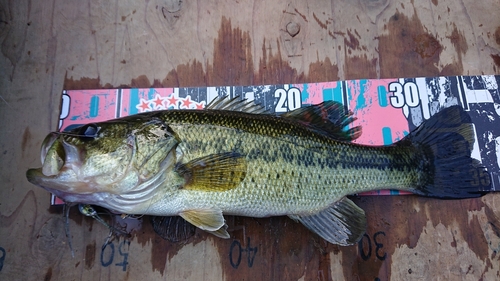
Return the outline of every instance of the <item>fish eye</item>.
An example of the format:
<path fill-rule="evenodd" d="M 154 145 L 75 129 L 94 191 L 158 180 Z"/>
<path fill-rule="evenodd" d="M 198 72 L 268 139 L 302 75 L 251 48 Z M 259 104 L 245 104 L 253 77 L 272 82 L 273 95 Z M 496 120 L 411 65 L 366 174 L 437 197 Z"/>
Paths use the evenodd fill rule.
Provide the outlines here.
<path fill-rule="evenodd" d="M 92 140 L 96 138 L 99 131 L 99 126 L 98 128 L 96 124 L 88 124 L 81 127 L 78 132 L 79 137 L 84 141 Z"/>

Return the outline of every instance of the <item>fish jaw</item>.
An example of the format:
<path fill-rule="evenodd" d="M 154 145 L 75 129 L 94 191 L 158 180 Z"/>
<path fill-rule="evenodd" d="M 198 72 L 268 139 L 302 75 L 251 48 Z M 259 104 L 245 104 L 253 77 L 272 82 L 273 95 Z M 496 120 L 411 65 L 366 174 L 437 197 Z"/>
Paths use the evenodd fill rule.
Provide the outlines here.
<path fill-rule="evenodd" d="M 28 181 L 45 189 L 56 190 L 63 192 L 77 194 L 86 194 L 94 192 L 113 192 L 113 188 L 116 187 L 116 183 L 121 182 L 125 179 L 133 182 L 137 182 L 138 174 L 131 166 L 133 150 L 124 145 L 125 149 L 107 154 L 88 156 L 85 147 L 79 146 L 71 143 L 65 140 L 63 135 L 56 133 L 50 133 L 42 143 L 41 154 L 42 167 L 38 169 L 29 169 L 26 174 Z M 96 167 L 95 163 L 99 163 L 102 165 Z M 120 157 L 113 155 L 121 153 Z M 109 170 L 114 172 L 110 175 Z"/>
<path fill-rule="evenodd" d="M 42 188 L 53 194 L 67 203 L 73 203 L 97 205 L 108 209 L 118 213 L 131 214 L 141 214 L 149 207 L 148 203 L 141 202 L 132 196 L 124 193 L 122 194 L 118 194 L 107 192 L 101 192 L 91 191 L 88 183 L 78 182 L 63 182 L 58 178 L 54 176 L 45 176 L 42 171 L 42 167 L 37 169 L 29 169 L 26 174 L 27 178 L 29 182 Z M 150 195 L 154 197 L 156 186 L 150 186 Z M 129 192 L 134 194 L 134 191 Z"/>
<path fill-rule="evenodd" d="M 81 182 L 72 184 L 73 190 L 80 190 L 75 192 L 71 192 L 71 185 L 67 183 L 63 182 L 55 176 L 45 176 L 40 167 L 36 169 L 29 169 L 26 174 L 28 181 L 33 184 L 43 188 L 68 203 L 78 203 L 97 204 L 106 200 L 104 199 L 110 196 L 106 193 L 86 192 L 81 192 L 81 190 L 89 189 Z"/>

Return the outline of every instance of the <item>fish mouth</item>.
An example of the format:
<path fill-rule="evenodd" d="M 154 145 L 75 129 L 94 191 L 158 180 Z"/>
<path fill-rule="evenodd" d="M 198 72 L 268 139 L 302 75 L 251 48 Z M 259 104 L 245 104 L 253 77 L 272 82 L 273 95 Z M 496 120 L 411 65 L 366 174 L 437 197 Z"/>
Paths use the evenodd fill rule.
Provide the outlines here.
<path fill-rule="evenodd" d="M 58 194 L 61 193 L 65 189 L 63 185 L 58 185 L 58 181 L 56 180 L 56 176 L 47 176 L 43 173 L 43 169 L 41 168 L 32 168 L 34 169 L 29 169 L 26 173 L 26 177 L 29 182 L 35 185 L 43 188 L 54 194 L 59 197 L 63 194 Z"/>
<path fill-rule="evenodd" d="M 76 197 L 75 190 L 80 190 L 82 185 L 75 184 L 75 170 L 81 163 L 81 151 L 75 146 L 66 142 L 60 133 L 51 133 L 43 140 L 41 148 L 41 157 L 42 167 L 36 168 L 28 169 L 26 173 L 26 177 L 29 182 L 50 192 L 68 202 L 76 202 Z"/>
<path fill-rule="evenodd" d="M 42 143 L 40 156 L 41 158 L 42 168 L 29 169 L 26 174 L 28 181 L 37 185 L 41 185 L 41 178 L 50 179 L 55 179 L 64 170 L 71 167 L 72 165 L 81 164 L 81 158 L 79 149 L 75 146 L 66 142 L 60 133 L 49 133 Z"/>
<path fill-rule="evenodd" d="M 53 176 L 57 175 L 65 163 L 66 154 L 64 148 L 58 140 L 58 135 L 55 133 L 49 133 L 42 143 L 41 152 L 41 158 L 42 166 L 41 170 L 43 175 L 48 176 Z"/>
<path fill-rule="evenodd" d="M 43 141 L 41 147 L 41 163 L 43 164 L 47 155 L 49 150 L 57 139 L 58 135 L 57 133 L 49 133 Z"/>
<path fill-rule="evenodd" d="M 57 176 L 47 176 L 43 173 L 42 168 L 32 168 L 34 169 L 29 169 L 26 173 L 27 180 L 31 183 L 44 189 L 65 201 L 66 202 L 85 202 L 90 203 L 95 202 L 95 198 L 91 195 L 80 192 L 76 192 L 72 191 L 70 187 L 64 182 L 58 180 Z"/>
<path fill-rule="evenodd" d="M 40 155 L 41 159 L 42 167 L 38 168 L 29 169 L 26 173 L 27 180 L 31 183 L 47 189 L 47 181 L 50 181 L 56 178 L 65 163 L 66 154 L 64 148 L 58 140 L 58 133 L 51 133 L 46 136 L 42 143 Z"/>
<path fill-rule="evenodd" d="M 43 177 L 44 177 L 43 173 L 42 172 L 42 168 L 31 168 L 33 169 L 28 169 L 28 171 L 26 173 L 27 180 L 31 183 L 37 185 L 38 181 L 38 178 Z"/>
<path fill-rule="evenodd" d="M 45 181 L 42 179 L 50 178 L 46 176 L 45 176 L 42 171 L 42 168 L 31 168 L 33 169 L 28 169 L 28 171 L 26 173 L 27 180 L 31 183 L 35 185 L 41 186 L 45 188 L 42 184 Z"/>

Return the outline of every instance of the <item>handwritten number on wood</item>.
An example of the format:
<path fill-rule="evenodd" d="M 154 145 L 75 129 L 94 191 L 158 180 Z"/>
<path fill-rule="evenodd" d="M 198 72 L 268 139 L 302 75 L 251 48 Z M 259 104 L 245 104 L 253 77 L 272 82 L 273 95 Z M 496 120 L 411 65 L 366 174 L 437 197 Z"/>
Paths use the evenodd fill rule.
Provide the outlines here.
<path fill-rule="evenodd" d="M 123 271 L 126 271 L 126 269 L 128 262 L 128 252 L 124 252 L 123 248 L 124 244 L 127 244 L 127 246 L 130 246 L 130 241 L 126 240 L 121 242 L 118 248 L 119 253 L 123 258 L 122 262 L 114 264 L 116 265 L 114 266 L 122 266 Z"/>
<path fill-rule="evenodd" d="M 112 264 L 114 260 L 115 250 L 115 246 L 113 242 L 112 242 L 103 247 L 100 257 L 102 267 L 107 267 L 111 265 Z M 124 251 L 124 245 L 130 246 L 130 241 L 126 240 L 120 243 L 118 247 L 118 251 L 119 255 L 123 257 L 122 261 L 118 263 L 115 264 L 115 266 L 121 266 L 123 270 L 125 272 L 128 264 L 128 257 L 129 253 Z M 106 255 L 105 252 L 110 252 L 110 253 Z M 109 247 L 109 250 L 105 250 L 108 249 Z M 104 257 L 107 256 L 107 258 Z"/>
<path fill-rule="evenodd" d="M 361 239 L 358 243 L 359 254 L 364 261 L 366 261 L 370 258 L 372 250 L 372 246 L 370 237 L 365 233 Z M 368 242 L 367 243 L 368 246 L 367 253 L 365 253 L 364 246 L 364 242 L 365 238 L 366 238 Z"/>
<path fill-rule="evenodd" d="M 4 261 L 6 256 L 6 252 L 4 248 L 0 247 L 1 256 L 0 257 L 0 270 L 1 272 L 4 264 Z"/>
<path fill-rule="evenodd" d="M 110 243 L 108 244 L 102 248 L 100 258 L 101 264 L 103 267 L 107 267 L 112 264 L 114 257 L 115 250 L 114 245 L 114 243 Z M 105 251 L 108 247 L 109 248 L 111 252 L 109 255 L 109 257 L 105 262 L 104 256 Z"/>
<path fill-rule="evenodd" d="M 233 240 L 233 241 L 230 247 L 229 254 L 229 258 L 231 266 L 236 269 L 238 268 L 241 262 L 243 252 L 246 252 L 247 260 L 247 264 L 250 269 L 253 265 L 254 260 L 257 252 L 257 247 L 251 247 L 250 245 L 250 241 L 251 241 L 249 237 L 247 237 L 247 247 L 243 249 L 241 243 L 237 240 Z M 235 254 L 232 253 L 235 252 Z"/>
<path fill-rule="evenodd" d="M 372 242 L 370 237 L 368 234 L 364 234 L 362 238 L 358 243 L 359 254 L 364 261 L 365 261 L 369 260 L 372 254 Z M 375 247 L 375 254 L 376 258 L 382 261 L 386 259 L 387 255 L 388 254 L 383 251 L 383 245 L 380 241 L 381 239 L 380 235 L 381 236 L 385 237 L 386 235 L 384 232 L 381 231 L 377 232 L 373 235 L 373 243 Z M 367 249 L 365 249 L 365 244 L 367 247 Z M 366 243 L 363 241 L 367 241 Z"/>
<path fill-rule="evenodd" d="M 383 252 L 381 249 L 383 248 L 383 244 L 379 242 L 378 241 L 378 237 L 379 235 L 383 235 L 385 238 L 385 233 L 381 231 L 378 232 L 373 235 L 374 241 L 374 243 L 376 247 L 375 252 L 376 257 L 380 260 L 383 261 L 386 259 L 387 255 L 387 253 Z M 381 251 L 383 254 L 382 256 L 380 253 Z"/>
<path fill-rule="evenodd" d="M 241 261 L 242 253 L 242 247 L 239 241 L 234 239 L 230 247 L 229 256 L 230 262 L 232 267 L 236 269 L 237 268 L 239 267 Z M 234 260 L 233 255 L 233 251 L 235 247 L 237 247 L 236 262 Z"/>
<path fill-rule="evenodd" d="M 247 250 L 246 248 L 247 254 L 247 258 L 248 266 L 251 267 L 253 266 L 254 259 L 257 252 L 257 247 L 250 247 L 250 238 L 247 238 Z"/>

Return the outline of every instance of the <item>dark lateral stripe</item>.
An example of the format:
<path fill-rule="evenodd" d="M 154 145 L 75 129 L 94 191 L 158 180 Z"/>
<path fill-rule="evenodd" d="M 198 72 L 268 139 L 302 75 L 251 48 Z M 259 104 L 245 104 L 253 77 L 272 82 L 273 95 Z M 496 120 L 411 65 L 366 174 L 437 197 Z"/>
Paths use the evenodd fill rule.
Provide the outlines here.
<path fill-rule="evenodd" d="M 375 169 L 379 170 L 404 171 L 420 169 L 419 165 L 422 161 L 421 156 L 411 152 L 409 148 L 387 147 L 372 148 L 367 148 L 356 146 L 353 147 L 345 144 L 338 144 L 344 148 L 337 151 L 332 151 L 329 155 L 324 157 L 320 154 L 313 151 L 303 150 L 303 153 L 293 153 L 296 151 L 291 147 L 279 147 L 273 150 L 274 146 L 270 143 L 263 143 L 263 147 L 271 148 L 265 150 L 259 149 L 254 149 L 248 152 L 248 158 L 253 159 L 260 158 L 267 162 L 271 163 L 283 160 L 292 164 L 309 168 L 317 167 L 321 169 L 335 169 L 340 166 L 343 169 Z"/>

